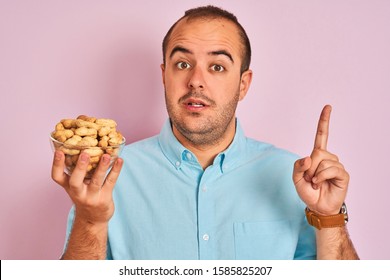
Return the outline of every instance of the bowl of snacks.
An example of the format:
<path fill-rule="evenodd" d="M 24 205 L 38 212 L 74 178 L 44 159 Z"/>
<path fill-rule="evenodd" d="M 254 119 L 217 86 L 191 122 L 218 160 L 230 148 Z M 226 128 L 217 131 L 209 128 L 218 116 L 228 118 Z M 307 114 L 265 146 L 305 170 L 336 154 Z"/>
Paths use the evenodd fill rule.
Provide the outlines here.
<path fill-rule="evenodd" d="M 98 118 L 81 115 L 74 119 L 63 119 L 55 126 L 55 130 L 50 135 L 51 144 L 53 151 L 59 150 L 65 154 L 65 173 L 71 175 L 76 165 L 81 152 L 87 153 L 90 157 L 86 178 L 91 178 L 103 154 L 109 154 L 111 159 L 110 162 L 110 168 L 118 156 L 119 156 L 125 144 L 125 139 L 121 133 L 117 130 L 117 124 L 113 119 Z"/>

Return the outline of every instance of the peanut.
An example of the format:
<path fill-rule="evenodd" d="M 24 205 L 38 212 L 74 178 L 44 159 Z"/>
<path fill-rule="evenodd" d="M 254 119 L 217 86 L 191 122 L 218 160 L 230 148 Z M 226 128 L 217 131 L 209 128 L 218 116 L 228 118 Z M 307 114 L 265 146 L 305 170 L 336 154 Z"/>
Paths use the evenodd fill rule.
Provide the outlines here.
<path fill-rule="evenodd" d="M 68 138 L 70 138 L 74 135 L 73 131 L 68 129 L 63 129 L 65 130 L 58 130 L 54 132 L 53 137 L 57 140 L 61 142 L 65 142 Z"/>
<path fill-rule="evenodd" d="M 122 143 L 122 138 L 117 137 L 113 137 L 109 139 L 108 142 L 110 146 L 116 146 Z"/>
<path fill-rule="evenodd" d="M 119 149 L 118 148 L 114 148 L 108 147 L 105 151 L 106 153 L 112 156 L 117 156 L 118 154 Z"/>
<path fill-rule="evenodd" d="M 73 131 L 69 129 L 65 129 L 64 132 L 64 133 L 67 138 L 71 138 L 74 134 L 74 132 Z"/>
<path fill-rule="evenodd" d="M 90 164 L 97 163 L 99 162 L 100 158 L 100 156 L 96 156 L 94 157 L 90 157 L 90 161 L 89 162 Z"/>
<path fill-rule="evenodd" d="M 97 130 L 93 128 L 80 127 L 75 130 L 75 134 L 81 136 L 92 136 L 96 138 L 97 134 Z"/>
<path fill-rule="evenodd" d="M 69 129 L 72 128 L 77 127 L 75 123 L 75 120 L 71 119 L 65 119 L 61 120 L 61 122 L 65 128 Z"/>
<path fill-rule="evenodd" d="M 54 137 L 57 141 L 61 142 L 65 142 L 67 139 L 65 135 L 61 134 L 59 135 L 54 135 Z"/>
<path fill-rule="evenodd" d="M 94 122 L 97 124 L 102 126 L 115 127 L 117 126 L 117 124 L 114 120 L 110 119 L 105 119 L 101 118 L 103 119 L 98 119 Z"/>
<path fill-rule="evenodd" d="M 89 164 L 87 167 L 87 172 L 92 171 L 92 169 L 96 168 L 96 165 L 92 164 Z"/>
<path fill-rule="evenodd" d="M 108 135 L 110 133 L 111 133 L 112 130 L 113 129 L 107 126 L 105 126 L 101 127 L 98 131 L 98 135 L 101 137 Z"/>
<path fill-rule="evenodd" d="M 80 127 L 95 128 L 93 129 L 99 130 L 100 128 L 101 127 L 97 124 L 92 122 L 86 121 L 79 119 L 78 118 L 75 122 L 76 126 L 80 128 Z"/>
<path fill-rule="evenodd" d="M 82 120 L 89 122 L 90 122 L 94 123 L 96 120 L 96 118 L 95 117 L 91 117 L 84 115 L 79 115 L 77 118 L 77 119 Z"/>
<path fill-rule="evenodd" d="M 81 147 L 93 147 L 98 145 L 98 140 L 95 138 L 88 136 L 84 136 L 86 137 L 83 137 L 81 141 L 79 141 L 77 145 Z"/>
<path fill-rule="evenodd" d="M 88 171 L 86 177 L 90 178 L 98 165 L 101 157 L 105 152 L 113 158 L 118 156 L 120 150 L 117 146 L 123 142 L 123 136 L 116 128 L 117 124 L 114 120 L 101 118 L 99 119 L 85 115 L 80 115 L 75 119 L 63 119 L 55 125 L 55 130 L 52 134 L 52 137 L 62 143 L 53 142 L 53 147 L 57 150 L 63 151 L 66 156 L 65 159 L 65 163 L 68 174 L 73 171 L 77 163 L 81 151 L 87 153 L 90 157 L 89 165 L 87 169 Z"/>
<path fill-rule="evenodd" d="M 58 149 L 62 151 L 63 151 L 65 155 L 78 155 L 80 152 L 80 150 L 76 149 L 71 149 L 67 148 L 64 146 L 63 146 Z"/>
<path fill-rule="evenodd" d="M 123 139 L 123 137 L 121 133 L 120 132 L 116 132 L 114 133 L 110 133 L 109 136 L 110 137 L 109 142 L 108 140 L 110 146 L 116 146 L 122 143 Z"/>
<path fill-rule="evenodd" d="M 108 143 L 109 137 L 107 136 L 103 136 L 99 142 L 98 141 L 98 146 L 101 147 L 108 147 Z"/>
<path fill-rule="evenodd" d="M 74 146 L 78 145 L 78 144 L 82 139 L 82 137 L 78 135 L 74 135 L 74 136 L 70 138 L 65 141 L 65 144 L 70 145 L 74 145 Z"/>
<path fill-rule="evenodd" d="M 98 148 L 87 148 L 89 149 L 84 149 L 83 152 L 88 154 L 90 157 L 94 157 L 103 155 L 104 151 Z"/>
<path fill-rule="evenodd" d="M 65 128 L 61 122 L 57 124 L 55 128 L 56 131 L 62 130 L 66 129 Z"/>

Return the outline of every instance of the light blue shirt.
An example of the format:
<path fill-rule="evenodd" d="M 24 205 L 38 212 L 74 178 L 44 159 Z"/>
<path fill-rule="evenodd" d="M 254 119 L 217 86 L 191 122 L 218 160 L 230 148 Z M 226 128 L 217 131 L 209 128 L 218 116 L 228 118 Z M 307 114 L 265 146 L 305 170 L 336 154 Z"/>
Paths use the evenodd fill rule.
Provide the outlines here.
<path fill-rule="evenodd" d="M 204 171 L 193 153 L 180 144 L 173 134 L 169 120 L 167 120 L 159 135 L 126 146 L 121 155 L 124 160 L 124 165 L 114 190 L 115 213 L 109 223 L 108 236 L 108 259 L 314 259 L 316 255 L 315 233 L 305 220 L 304 205 L 297 195 L 292 179 L 292 169 L 297 156 L 268 144 L 246 138 L 238 122 L 234 140 L 228 149 L 218 155 L 211 166 Z M 68 223 L 68 236 L 74 215 L 71 210 Z"/>

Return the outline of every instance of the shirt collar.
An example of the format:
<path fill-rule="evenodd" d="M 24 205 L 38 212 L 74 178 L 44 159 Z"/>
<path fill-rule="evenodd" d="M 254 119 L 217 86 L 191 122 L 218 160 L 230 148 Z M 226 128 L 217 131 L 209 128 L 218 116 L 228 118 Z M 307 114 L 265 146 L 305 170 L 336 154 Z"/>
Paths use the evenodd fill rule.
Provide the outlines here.
<path fill-rule="evenodd" d="M 183 163 L 185 161 L 191 164 L 199 165 L 195 155 L 181 144 L 173 134 L 171 124 L 169 119 L 167 119 L 162 128 L 160 133 L 158 137 L 160 146 L 164 154 L 171 163 L 176 169 L 179 169 Z M 246 138 L 239 122 L 236 118 L 236 131 L 235 136 L 232 142 L 226 150 L 217 155 L 214 160 L 213 165 L 219 164 L 222 173 L 236 166 L 238 163 L 245 147 Z"/>

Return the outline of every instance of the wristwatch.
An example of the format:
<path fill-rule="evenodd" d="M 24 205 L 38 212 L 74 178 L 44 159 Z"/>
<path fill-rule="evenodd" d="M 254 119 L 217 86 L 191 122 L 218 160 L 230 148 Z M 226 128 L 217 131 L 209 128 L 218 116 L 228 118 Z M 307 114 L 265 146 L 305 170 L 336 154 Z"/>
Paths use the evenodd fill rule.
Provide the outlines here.
<path fill-rule="evenodd" d="M 347 208 L 345 203 L 343 203 L 340 210 L 339 214 L 332 215 L 326 216 L 320 215 L 312 211 L 307 207 L 306 207 L 305 211 L 307 220 L 310 225 L 313 226 L 318 229 L 327 228 L 341 227 L 345 225 L 348 221 L 348 217 Z"/>

